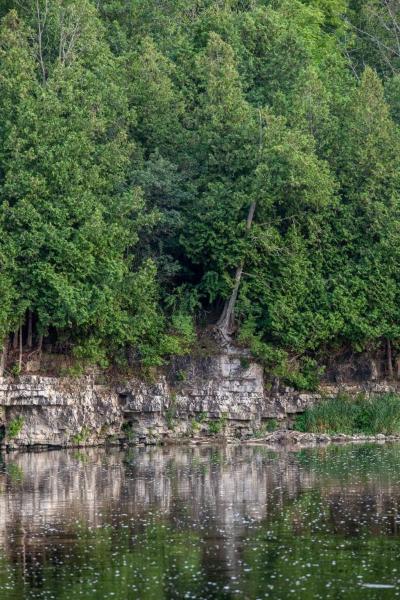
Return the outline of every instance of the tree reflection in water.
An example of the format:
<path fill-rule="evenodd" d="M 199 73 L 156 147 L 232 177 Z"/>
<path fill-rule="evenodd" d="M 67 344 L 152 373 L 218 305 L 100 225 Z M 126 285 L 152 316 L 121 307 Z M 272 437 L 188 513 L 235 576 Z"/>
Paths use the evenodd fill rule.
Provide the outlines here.
<path fill-rule="evenodd" d="M 400 592 L 400 472 L 400 447 L 366 445 L 276 452 L 260 447 L 204 447 L 135 449 L 128 452 L 97 450 L 10 454 L 4 456 L 0 468 L 0 596 L 2 600 L 15 600 L 25 598 L 90 599 L 247 598 L 353 598 L 396 597 Z M 384 589 L 373 585 L 395 586 Z"/>

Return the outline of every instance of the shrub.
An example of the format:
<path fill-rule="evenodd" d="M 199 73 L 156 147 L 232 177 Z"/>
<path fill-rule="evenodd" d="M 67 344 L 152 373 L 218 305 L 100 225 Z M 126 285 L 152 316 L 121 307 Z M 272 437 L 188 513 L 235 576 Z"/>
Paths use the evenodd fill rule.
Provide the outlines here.
<path fill-rule="evenodd" d="M 97 365 L 101 368 L 105 369 L 108 365 L 108 361 L 106 356 L 106 352 L 101 343 L 101 341 L 90 335 L 87 339 L 83 340 L 77 345 L 74 347 L 73 352 L 74 357 L 78 359 L 82 362 L 81 368 L 83 373 L 84 366 L 89 365 Z"/>
<path fill-rule="evenodd" d="M 209 433 L 212 435 L 217 435 L 221 433 L 225 428 L 227 420 L 227 417 L 224 413 L 219 419 L 209 422 L 208 427 Z"/>
<path fill-rule="evenodd" d="M 182 382 L 188 381 L 187 380 L 187 375 L 186 371 L 182 370 L 180 370 L 176 373 L 176 377 L 177 381 Z"/>
<path fill-rule="evenodd" d="M 294 361 L 290 357 L 288 353 L 282 349 L 276 347 L 269 343 L 264 342 L 259 334 L 255 333 L 255 324 L 251 319 L 243 323 L 239 335 L 239 342 L 247 346 L 251 351 L 253 356 L 261 362 L 271 375 L 278 377 L 283 381 L 296 389 L 314 391 L 318 389 L 319 384 L 324 368 L 318 365 L 317 361 L 307 356 L 303 356 Z"/>
<path fill-rule="evenodd" d="M 80 432 L 72 436 L 71 440 L 73 444 L 78 445 L 80 445 L 86 443 L 90 436 L 90 430 L 88 427 L 84 426 L 80 431 Z"/>
<path fill-rule="evenodd" d="M 12 366 L 10 371 L 12 376 L 14 377 L 18 377 L 21 373 L 21 368 L 19 364 L 17 363 Z"/>
<path fill-rule="evenodd" d="M 124 422 L 121 428 L 122 431 L 125 435 L 128 441 L 128 442 L 132 442 L 135 438 L 136 433 L 134 429 L 134 426 L 132 422 Z"/>
<path fill-rule="evenodd" d="M 11 420 L 7 426 L 6 431 L 8 439 L 12 439 L 18 436 L 22 429 L 24 424 L 24 418 L 22 417 L 15 417 L 15 418 Z"/>
<path fill-rule="evenodd" d="M 271 432 L 276 431 L 277 428 L 278 430 L 278 421 L 275 419 L 270 419 L 265 423 L 265 427 L 267 432 Z"/>

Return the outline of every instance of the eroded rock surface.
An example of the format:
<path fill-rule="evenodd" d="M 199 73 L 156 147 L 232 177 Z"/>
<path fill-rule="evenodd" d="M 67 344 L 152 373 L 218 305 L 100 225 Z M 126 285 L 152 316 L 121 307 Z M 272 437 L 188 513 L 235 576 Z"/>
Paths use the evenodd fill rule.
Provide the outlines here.
<path fill-rule="evenodd" d="M 265 382 L 262 367 L 245 356 L 230 351 L 222 354 L 201 359 L 180 359 L 171 366 L 170 371 L 160 375 L 155 381 L 146 381 L 135 378 L 105 385 L 97 383 L 95 375 L 78 378 L 59 378 L 28 375 L 15 379 L 0 378 L 0 433 L 3 445 L 10 448 L 22 446 L 78 446 L 108 443 L 154 443 L 172 441 L 202 440 L 208 436 L 232 439 L 245 439 L 257 436 L 262 438 L 272 419 L 284 427 L 290 424 L 290 418 L 324 397 L 334 397 L 342 390 L 354 395 L 361 392 L 368 394 L 395 391 L 396 386 L 373 381 L 363 384 L 331 384 L 323 386 L 319 393 L 302 393 L 274 382 Z"/>

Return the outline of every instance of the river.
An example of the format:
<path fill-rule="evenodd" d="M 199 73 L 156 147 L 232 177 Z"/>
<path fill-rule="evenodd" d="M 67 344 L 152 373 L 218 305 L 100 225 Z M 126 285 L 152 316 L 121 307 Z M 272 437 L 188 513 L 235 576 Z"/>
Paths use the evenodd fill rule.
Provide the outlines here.
<path fill-rule="evenodd" d="M 127 451 L 95 449 L 4 454 L 0 459 L 0 600 L 41 599 L 124 599 L 157 600 L 181 598 L 212 599 L 354 599 L 397 598 L 400 593 L 400 445 L 335 446 L 292 451 L 243 446 L 220 446 L 135 448 Z"/>

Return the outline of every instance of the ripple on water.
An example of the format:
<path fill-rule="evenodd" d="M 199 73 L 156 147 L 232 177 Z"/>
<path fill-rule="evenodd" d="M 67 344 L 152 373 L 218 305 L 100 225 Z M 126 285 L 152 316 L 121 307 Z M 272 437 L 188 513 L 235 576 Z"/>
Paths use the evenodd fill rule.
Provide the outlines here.
<path fill-rule="evenodd" d="M 142 600 L 184 598 L 208 599 L 309 598 L 357 599 L 392 598 L 400 595 L 400 445 L 377 446 L 370 444 L 274 452 L 260 446 L 133 449 L 127 452 L 98 450 L 10 454 L 3 456 L 0 467 L 0 600 L 134 598 Z"/>

